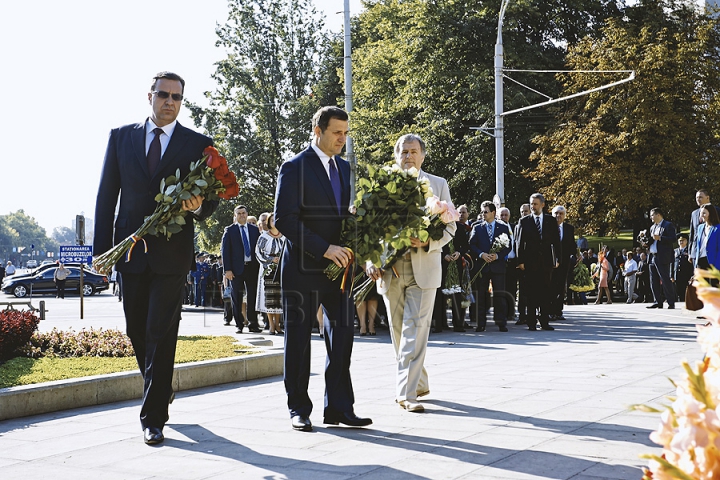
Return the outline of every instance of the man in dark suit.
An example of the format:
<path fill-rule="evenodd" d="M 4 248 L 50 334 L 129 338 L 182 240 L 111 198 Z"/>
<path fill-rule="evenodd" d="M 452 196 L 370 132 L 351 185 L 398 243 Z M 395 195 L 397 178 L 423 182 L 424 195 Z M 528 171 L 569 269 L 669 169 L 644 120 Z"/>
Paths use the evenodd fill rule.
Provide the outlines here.
<path fill-rule="evenodd" d="M 450 297 L 453 327 L 453 331 L 464 332 L 466 308 L 461 305 L 465 298 L 464 293 L 456 293 L 446 296 L 442 291 L 445 287 L 447 271 L 450 264 L 456 262 L 459 275 L 463 273 L 463 262 L 469 261 L 469 231 L 470 227 L 467 222 L 468 216 L 468 210 L 466 205 L 461 205 L 458 209 L 460 219 L 456 224 L 455 236 L 452 241 L 454 252 L 450 252 L 449 243 L 442 247 L 442 275 L 441 286 L 437 291 L 433 316 L 433 332 L 438 333 L 447 326 L 444 314 L 446 310 L 446 299 Z"/>
<path fill-rule="evenodd" d="M 146 444 L 157 444 L 164 440 L 162 430 L 168 419 L 168 404 L 173 395 L 172 384 L 175 351 L 186 275 L 195 268 L 193 252 L 194 230 L 193 219 L 204 219 L 213 212 L 218 204 L 196 196 L 182 202 L 182 208 L 189 212 L 182 230 L 170 237 L 148 235 L 144 237 L 148 250 L 136 248 L 129 262 L 120 261 L 115 268 L 123 275 L 123 302 L 128 335 L 132 342 L 140 371 L 144 378 L 144 388 L 140 418 Z M 98 190 L 95 217 L 94 253 L 100 254 L 134 233 L 154 210 L 161 180 L 179 170 L 181 177 L 189 173 L 190 163 L 203 157 L 203 149 L 213 144 L 211 139 L 182 126 L 176 120 L 181 106 L 185 81 L 175 73 L 161 72 L 154 77 L 148 98 L 152 109 L 150 117 L 143 122 L 111 130 Z M 115 214 L 118 197 L 120 206 L 115 221 Z"/>
<path fill-rule="evenodd" d="M 563 316 L 563 307 L 568 284 L 568 277 L 570 270 L 575 264 L 573 255 L 577 248 L 574 236 L 574 226 L 564 221 L 566 216 L 566 208 L 562 205 L 558 205 L 553 208 L 552 213 L 557 222 L 561 246 L 561 254 L 557 252 L 559 263 L 559 267 L 552 272 L 552 293 L 550 314 L 552 320 L 566 320 Z"/>
<path fill-rule="evenodd" d="M 332 282 L 323 272 L 330 262 L 344 268 L 351 262 L 350 251 L 339 243 L 343 220 L 349 215 L 350 195 L 350 167 L 347 161 L 336 156 L 342 152 L 348 133 L 348 114 L 338 107 L 322 107 L 312 118 L 313 140 L 308 148 L 281 166 L 278 179 L 275 203 L 276 226 L 287 239 L 281 265 L 281 281 L 285 338 L 284 382 L 287 394 L 292 429 L 311 432 L 312 424 L 309 418 L 313 405 L 308 394 L 310 370 L 310 342 L 313 325 L 320 305 L 329 320 L 323 323 L 326 351 L 324 423 L 336 425 L 340 423 L 357 427 L 372 424 L 370 419 L 357 417 L 354 412 L 354 395 L 349 371 L 354 335 L 354 306 L 349 289 L 341 291 L 341 279 Z"/>
<path fill-rule="evenodd" d="M 221 252 L 225 277 L 231 281 L 232 291 L 231 302 L 238 333 L 242 333 L 245 319 L 242 313 L 243 295 L 247 292 L 247 312 L 248 330 L 253 333 L 258 333 L 262 331 L 258 324 L 256 308 L 256 299 L 259 265 L 256 257 L 255 250 L 260 233 L 256 226 L 247 222 L 248 214 L 247 209 L 243 204 L 235 207 L 234 212 L 235 222 L 225 228 L 221 243 Z"/>
<path fill-rule="evenodd" d="M 550 215 L 542 213 L 546 199 L 539 193 L 533 193 L 530 198 L 531 214 L 521 219 L 518 225 L 518 230 L 516 238 L 518 263 L 518 268 L 526 273 L 525 279 L 528 291 L 528 312 L 527 323 L 529 330 L 536 330 L 537 310 L 540 309 L 539 321 L 543 330 L 555 330 L 549 323 L 552 271 L 559 266 L 558 258 L 562 253 L 557 225 L 557 221 Z"/>
<path fill-rule="evenodd" d="M 671 277 L 671 270 L 674 260 L 674 250 L 673 245 L 676 238 L 676 229 L 672 223 L 664 219 L 663 211 L 657 207 L 650 210 L 650 217 L 653 223 L 649 231 L 650 243 L 648 248 L 649 256 L 650 284 L 654 299 L 654 303 L 646 308 L 663 308 L 663 302 L 667 300 L 669 310 L 675 308 L 676 292 Z"/>
<path fill-rule="evenodd" d="M 481 205 L 481 213 L 483 217 L 483 221 L 474 226 L 469 240 L 471 255 L 476 265 L 475 274 L 481 265 L 485 265 L 475 282 L 474 289 L 476 293 L 477 304 L 476 332 L 485 332 L 487 319 L 486 292 L 488 292 L 490 281 L 492 281 L 494 302 L 494 321 L 501 332 L 507 332 L 507 306 L 504 296 L 499 292 L 505 292 L 506 256 L 511 250 L 510 244 L 506 247 L 494 253 L 489 253 L 497 238 L 504 234 L 510 241 L 511 236 L 509 228 L 506 223 L 495 220 L 496 205 L 489 201 L 484 201 Z"/>
<path fill-rule="evenodd" d="M 515 325 L 526 325 L 528 316 L 527 300 L 528 296 L 528 287 L 525 272 L 518 268 L 517 249 L 517 241 L 519 230 L 520 221 L 519 220 L 513 229 L 513 246 L 514 258 L 513 267 L 516 273 L 518 281 L 518 299 L 517 303 L 518 313 L 518 319 Z M 531 214 L 531 210 L 529 202 L 521 205 L 520 210 L 520 219 Z"/>
<path fill-rule="evenodd" d="M 638 299 L 636 299 L 636 303 L 643 303 L 648 302 L 652 295 L 650 288 L 650 279 L 649 266 L 646 253 L 642 252 L 639 256 L 639 260 L 637 261 L 638 267 L 638 271 L 636 275 L 637 281 L 636 293 L 638 294 Z"/>

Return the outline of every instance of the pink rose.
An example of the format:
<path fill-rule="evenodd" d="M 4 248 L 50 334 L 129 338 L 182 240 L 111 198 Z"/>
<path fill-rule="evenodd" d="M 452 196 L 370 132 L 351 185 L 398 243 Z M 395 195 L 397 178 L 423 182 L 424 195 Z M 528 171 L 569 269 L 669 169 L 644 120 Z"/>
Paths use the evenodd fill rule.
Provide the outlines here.
<path fill-rule="evenodd" d="M 446 224 L 459 221 L 459 214 L 454 208 L 450 207 L 444 212 L 440 215 L 441 220 Z"/>
<path fill-rule="evenodd" d="M 432 215 L 438 215 L 443 212 L 443 208 L 442 203 L 437 196 L 433 195 L 426 200 L 426 204 L 427 214 Z"/>

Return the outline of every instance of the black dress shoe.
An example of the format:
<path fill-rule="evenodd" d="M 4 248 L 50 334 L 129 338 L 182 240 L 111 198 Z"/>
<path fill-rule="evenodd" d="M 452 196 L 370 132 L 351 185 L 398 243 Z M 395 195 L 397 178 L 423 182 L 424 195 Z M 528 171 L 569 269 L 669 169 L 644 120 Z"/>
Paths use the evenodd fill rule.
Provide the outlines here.
<path fill-rule="evenodd" d="M 292 428 L 295 430 L 303 431 L 307 432 L 312 431 L 313 427 L 311 422 L 308 416 L 298 415 L 294 415 L 291 419 Z"/>
<path fill-rule="evenodd" d="M 249 332 L 254 333 L 262 333 L 262 331 L 264 331 L 257 327 L 250 327 L 248 328 Z"/>
<path fill-rule="evenodd" d="M 499 326 L 499 331 L 502 332 L 508 332 L 508 328 L 505 326 Z"/>
<path fill-rule="evenodd" d="M 326 413 L 324 417 L 324 424 L 335 425 L 342 424 L 353 427 L 364 427 L 372 424 L 372 420 L 369 418 L 363 418 L 359 417 L 352 412 L 348 413 Z"/>
<path fill-rule="evenodd" d="M 646 307 L 646 308 L 650 309 L 654 309 L 658 308 L 661 309 L 664 307 L 661 305 L 657 304 L 653 304 L 651 305 Z"/>
<path fill-rule="evenodd" d="M 536 325 L 531 325 L 533 326 L 528 326 L 528 330 L 532 331 L 536 331 L 537 330 Z"/>
<path fill-rule="evenodd" d="M 557 315 L 559 316 L 556 316 L 555 320 L 558 321 L 564 321 L 567 319 L 563 316 L 561 315 Z"/>
<path fill-rule="evenodd" d="M 670 305 L 666 308 L 671 309 L 675 309 L 675 306 L 674 305 Z"/>
<path fill-rule="evenodd" d="M 540 329 L 544 330 L 551 331 L 555 330 L 554 327 L 553 327 L 549 325 L 544 325 L 540 327 L 542 328 Z"/>
<path fill-rule="evenodd" d="M 155 427 L 148 427 L 144 429 L 144 443 L 150 445 L 154 445 L 162 443 L 164 440 L 164 436 L 161 428 Z"/>
<path fill-rule="evenodd" d="M 484 332 L 486 329 L 486 327 L 475 327 L 474 331 L 477 332 Z"/>
<path fill-rule="evenodd" d="M 524 325 L 526 324 L 526 320 L 524 319 L 520 319 L 514 324 L 519 325 Z"/>

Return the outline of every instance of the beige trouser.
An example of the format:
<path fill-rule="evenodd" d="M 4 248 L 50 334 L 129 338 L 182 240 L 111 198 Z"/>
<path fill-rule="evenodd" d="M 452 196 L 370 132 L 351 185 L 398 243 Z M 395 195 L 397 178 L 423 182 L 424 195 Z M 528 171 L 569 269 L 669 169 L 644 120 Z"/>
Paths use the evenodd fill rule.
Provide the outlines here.
<path fill-rule="evenodd" d="M 437 288 L 423 289 L 416 284 L 411 261 L 407 259 L 400 259 L 395 265 L 399 277 L 391 280 L 389 289 L 383 296 L 387 310 L 392 342 L 396 354 L 397 372 L 396 401 L 408 400 L 415 401 L 418 393 L 429 391 L 428 376 L 424 364 L 432 318 L 432 314 Z"/>

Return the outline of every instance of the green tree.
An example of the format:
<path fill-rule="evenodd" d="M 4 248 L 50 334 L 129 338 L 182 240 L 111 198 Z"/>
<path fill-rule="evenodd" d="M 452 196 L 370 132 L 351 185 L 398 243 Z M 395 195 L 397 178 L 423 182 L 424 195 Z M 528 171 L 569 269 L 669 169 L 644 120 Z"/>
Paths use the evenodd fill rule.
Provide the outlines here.
<path fill-rule="evenodd" d="M 338 84 L 337 73 L 325 68 L 326 77 L 322 79 L 320 59 L 333 48 L 323 31 L 323 24 L 310 0 L 278 0 L 271 2 L 256 0 L 230 0 L 228 21 L 217 29 L 218 45 L 226 49 L 228 57 L 218 62 L 213 76 L 218 85 L 215 91 L 205 93 L 209 101 L 208 109 L 189 104 L 196 125 L 204 127 L 214 139 L 219 150 L 228 158 L 230 166 L 237 175 L 241 191 L 236 201 L 222 203 L 216 213 L 200 229 L 199 246 L 204 250 L 217 251 L 224 226 L 231 223 L 233 206 L 243 203 L 253 215 L 272 210 L 278 169 L 281 162 L 307 146 L 310 130 L 310 119 L 322 101 L 333 97 L 332 83 Z"/>
<path fill-rule="evenodd" d="M 29 254 L 33 244 L 38 251 L 55 251 L 57 248 L 57 243 L 48 237 L 45 229 L 40 226 L 34 218 L 29 216 L 22 210 L 18 210 L 17 212 L 6 215 L 0 216 L 0 242 L 4 243 L 7 242 L 11 243 L 11 247 L 7 252 L 7 258 L 13 261 L 17 265 L 29 259 Z M 12 253 L 12 247 L 21 251 Z M 5 251 L 4 245 L 1 250 Z"/>
<path fill-rule="evenodd" d="M 377 163 L 391 160 L 393 142 L 403 133 L 416 132 L 428 142 L 427 171 L 448 178 L 455 203 L 468 203 L 472 211 L 478 212 L 481 201 L 492 198 L 495 192 L 495 150 L 493 138 L 470 129 L 494 118 L 493 58 L 500 2 L 472 0 L 383 0 L 366 3 L 366 10 L 359 16 L 353 42 L 355 108 L 351 126 L 361 160 Z M 506 15 L 503 35 L 505 46 L 505 65 L 510 68 L 537 69 L 557 69 L 563 67 L 566 44 L 591 33 L 596 25 L 607 17 L 621 15 L 616 2 L 601 0 L 572 0 L 539 2 L 521 1 L 511 3 Z M 552 119 L 545 110 L 537 110 L 507 118 L 505 132 L 506 144 L 505 175 L 506 201 L 514 213 L 533 190 L 531 183 L 522 175 L 534 146 L 529 139 L 545 130 Z M 542 98 L 506 81 L 504 104 L 507 110 L 537 102 Z M 556 96 L 562 87 L 552 75 L 512 74 L 537 90 Z"/>
<path fill-rule="evenodd" d="M 627 9 L 625 19 L 611 19 L 596 38 L 586 37 L 570 49 L 567 62 L 571 69 L 593 70 L 634 69 L 637 78 L 631 83 L 588 95 L 562 105 L 558 112 L 558 126 L 535 139 L 538 147 L 532 158 L 536 162 L 527 173 L 539 184 L 551 203 L 562 203 L 569 209 L 569 218 L 575 218 L 591 232 L 613 232 L 630 223 L 636 231 L 648 224 L 648 210 L 655 205 L 664 208 L 668 219 L 685 225 L 694 206 L 694 192 L 699 188 L 716 186 L 720 180 L 720 164 L 718 156 L 718 93 L 720 89 L 719 60 L 720 38 L 717 20 L 682 2 L 655 0 L 647 0 Z M 609 80 L 595 75 L 573 74 L 561 77 L 567 94 L 599 86 Z"/>
<path fill-rule="evenodd" d="M 68 227 L 61 226 L 53 228 L 52 239 L 54 240 L 60 245 L 75 245 L 76 241 L 76 235 L 75 230 Z"/>

